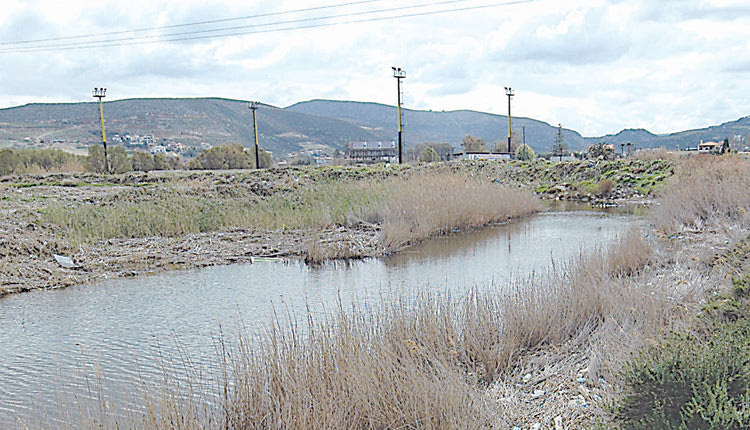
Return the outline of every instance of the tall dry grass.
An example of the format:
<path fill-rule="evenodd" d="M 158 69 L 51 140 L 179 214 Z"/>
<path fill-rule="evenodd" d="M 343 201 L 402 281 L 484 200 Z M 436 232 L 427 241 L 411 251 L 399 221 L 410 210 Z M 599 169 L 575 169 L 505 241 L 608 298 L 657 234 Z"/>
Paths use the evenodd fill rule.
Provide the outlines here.
<path fill-rule="evenodd" d="M 733 225 L 745 227 L 750 226 L 750 160 L 730 155 L 726 156 L 701 155 L 693 157 L 683 162 L 674 177 L 670 179 L 662 194 L 659 204 L 653 211 L 653 218 L 658 228 L 669 235 L 685 228 L 699 230 L 723 228 Z"/>
<path fill-rule="evenodd" d="M 67 237 L 77 243 L 87 243 L 114 238 L 138 238 L 156 236 L 172 237 L 237 228 L 252 228 L 261 230 L 318 229 L 340 226 L 348 227 L 359 223 L 382 224 L 382 243 L 391 250 L 433 235 L 504 221 L 539 211 L 540 205 L 531 193 L 502 187 L 485 179 L 481 180 L 464 174 L 447 172 L 400 177 L 329 180 L 266 197 L 189 193 L 176 188 L 143 193 L 125 194 L 106 204 L 52 202 L 41 212 L 44 221 L 63 227 Z"/>
<path fill-rule="evenodd" d="M 377 210 L 378 218 L 382 224 L 382 243 L 389 249 L 394 249 L 410 243 L 421 241 L 433 235 L 449 233 L 458 230 L 483 226 L 529 215 L 540 210 L 540 202 L 529 193 L 513 188 L 500 186 L 493 182 L 463 173 L 427 173 L 404 180 L 391 182 L 386 187 L 388 197 Z"/>
<path fill-rule="evenodd" d="M 513 380 L 515 372 L 524 366 L 524 359 L 541 350 L 573 345 L 581 351 L 597 350 L 598 369 L 612 369 L 612 363 L 621 362 L 639 343 L 681 312 L 680 300 L 692 294 L 695 289 L 655 284 L 645 269 L 655 257 L 638 232 L 633 231 L 602 256 L 581 257 L 575 266 L 557 275 L 519 283 L 513 288 L 477 289 L 465 297 L 424 295 L 414 300 L 392 300 L 376 311 L 368 307 L 346 312 L 341 309 L 333 320 L 309 324 L 305 333 L 284 331 L 278 324 L 257 342 L 243 341 L 231 355 L 230 370 L 233 390 L 228 397 L 227 417 L 231 428 L 467 428 L 512 427 L 510 420 L 519 420 L 513 411 L 490 399 L 486 388 L 499 380 Z"/>

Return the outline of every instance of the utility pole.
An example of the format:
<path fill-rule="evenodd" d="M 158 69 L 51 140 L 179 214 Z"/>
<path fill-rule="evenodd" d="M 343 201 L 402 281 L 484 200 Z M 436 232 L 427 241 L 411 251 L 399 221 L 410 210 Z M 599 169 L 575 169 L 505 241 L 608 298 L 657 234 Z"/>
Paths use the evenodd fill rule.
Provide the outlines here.
<path fill-rule="evenodd" d="M 254 137 L 255 149 L 255 153 L 256 169 L 260 169 L 259 158 L 259 151 L 258 138 L 257 125 L 256 112 L 258 108 L 259 103 L 256 101 L 251 101 L 248 107 L 252 110 L 253 118 Z"/>
<path fill-rule="evenodd" d="M 393 75 L 397 81 L 397 95 L 398 117 L 398 163 L 402 164 L 403 161 L 402 156 L 402 130 L 403 126 L 402 121 L 401 94 L 401 80 L 406 77 L 405 71 L 399 67 L 392 67 L 393 71 Z"/>
<path fill-rule="evenodd" d="M 512 126 L 511 117 L 511 99 L 514 95 L 513 91 L 511 87 L 505 87 L 506 94 L 508 97 L 508 152 L 510 155 L 511 151 Z"/>
<path fill-rule="evenodd" d="M 111 173 L 110 165 L 108 159 L 106 138 L 104 122 L 103 109 L 102 98 L 104 98 L 106 93 L 106 88 L 96 88 L 96 86 L 93 90 L 93 97 L 97 98 L 99 102 L 99 109 L 101 126 L 102 140 L 104 151 L 105 162 L 105 166 L 107 173 Z"/>

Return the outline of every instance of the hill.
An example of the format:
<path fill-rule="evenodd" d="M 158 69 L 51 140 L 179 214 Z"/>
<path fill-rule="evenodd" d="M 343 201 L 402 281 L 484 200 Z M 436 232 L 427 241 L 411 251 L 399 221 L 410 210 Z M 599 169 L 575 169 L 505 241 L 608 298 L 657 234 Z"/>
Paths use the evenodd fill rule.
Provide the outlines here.
<path fill-rule="evenodd" d="M 445 142 L 453 144 L 457 149 L 467 134 L 480 137 L 490 144 L 507 141 L 507 116 L 465 110 L 455 111 L 426 111 L 403 109 L 405 145 L 408 146 L 424 142 Z M 376 130 L 395 130 L 397 123 L 397 107 L 373 103 L 322 100 L 313 100 L 294 104 L 284 109 L 291 111 L 310 114 L 347 121 L 353 124 L 360 124 Z M 513 129 L 520 134 L 525 129 L 526 141 L 538 152 L 550 152 L 558 129 L 547 123 L 529 118 L 513 117 Z M 565 142 L 569 149 L 580 150 L 586 147 L 584 140 L 578 132 L 564 129 Z"/>
<path fill-rule="evenodd" d="M 112 142 L 115 135 L 153 135 L 157 142 L 179 142 L 189 147 L 198 147 L 203 143 L 214 145 L 228 143 L 238 143 L 244 146 L 251 146 L 253 133 L 252 116 L 246 101 L 207 98 L 209 99 L 131 99 L 106 102 L 104 108 L 107 134 Z M 0 110 L 0 146 L 19 146 L 36 143 L 41 146 L 49 146 L 52 142 L 74 144 L 84 150 L 89 144 L 100 142 L 99 115 L 97 103 L 74 103 L 70 104 L 33 104 Z M 258 119 L 259 140 L 264 148 L 280 154 L 321 146 L 342 149 L 347 142 L 359 140 L 369 141 L 391 139 L 390 134 L 378 133 L 349 122 L 290 111 L 267 105 L 261 105 L 257 113 Z"/>
<path fill-rule="evenodd" d="M 250 147 L 253 141 L 252 116 L 245 101 L 214 98 L 189 99 L 130 99 L 104 102 L 106 129 L 110 143 L 118 143 L 118 136 L 153 135 L 157 144 L 183 143 L 185 154 L 191 155 L 207 145 L 235 143 Z M 301 150 L 315 150 L 332 153 L 336 150 L 343 150 L 349 141 L 390 141 L 396 138 L 397 109 L 393 106 L 373 103 L 321 100 L 311 100 L 282 108 L 264 104 L 257 110 L 260 146 L 274 153 L 277 159 Z M 60 147 L 85 152 L 88 145 L 101 142 L 97 103 L 32 104 L 0 110 L 0 147 Z M 425 142 L 448 142 L 458 149 L 465 135 L 469 134 L 482 138 L 491 145 L 497 142 L 507 142 L 507 116 L 466 110 L 454 111 L 427 111 L 404 109 L 404 149 Z M 573 130 L 564 130 L 565 143 L 570 150 L 584 150 L 592 143 L 602 142 L 615 144 L 634 143 L 638 148 L 651 147 L 684 148 L 696 146 L 702 140 L 717 140 L 750 135 L 750 116 L 722 125 L 659 136 L 642 129 L 628 129 L 612 135 L 585 138 Z M 513 129 L 537 152 L 549 152 L 555 139 L 557 127 L 531 118 L 513 118 Z"/>

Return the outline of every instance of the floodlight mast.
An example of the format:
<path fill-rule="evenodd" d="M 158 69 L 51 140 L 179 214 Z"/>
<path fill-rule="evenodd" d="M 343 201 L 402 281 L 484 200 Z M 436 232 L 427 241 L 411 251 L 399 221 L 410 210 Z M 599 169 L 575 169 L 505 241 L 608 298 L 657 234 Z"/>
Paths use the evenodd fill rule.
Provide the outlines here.
<path fill-rule="evenodd" d="M 505 87 L 506 94 L 508 98 L 508 138 L 507 136 L 508 142 L 508 152 L 510 155 L 511 151 L 512 127 L 511 112 L 511 98 L 515 95 L 511 87 Z"/>
<path fill-rule="evenodd" d="M 402 146 L 402 131 L 403 127 L 402 118 L 401 95 L 401 80 L 406 78 L 405 70 L 404 70 L 399 67 L 392 67 L 394 77 L 397 81 L 397 95 L 398 117 L 398 161 L 401 165 L 403 161 L 402 153 L 403 155 Z"/>
<path fill-rule="evenodd" d="M 99 88 L 95 87 L 93 90 L 93 97 L 98 99 L 99 105 L 100 120 L 101 124 L 102 142 L 104 150 L 105 166 L 107 173 L 111 173 L 110 165 L 108 159 L 106 137 L 104 122 L 103 109 L 103 105 L 102 100 L 106 95 L 106 88 Z"/>

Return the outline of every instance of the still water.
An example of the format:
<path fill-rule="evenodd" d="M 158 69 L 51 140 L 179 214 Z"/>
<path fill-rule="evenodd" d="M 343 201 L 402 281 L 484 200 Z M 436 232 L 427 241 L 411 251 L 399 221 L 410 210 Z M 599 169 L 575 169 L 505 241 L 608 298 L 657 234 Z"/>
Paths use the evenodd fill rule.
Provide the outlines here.
<path fill-rule="evenodd" d="M 385 296 L 415 294 L 426 291 L 459 295 L 471 287 L 500 288 L 508 282 L 543 273 L 578 256 L 582 252 L 603 248 L 640 221 L 629 215 L 579 211 L 544 213 L 523 221 L 435 239 L 394 256 L 312 269 L 296 262 L 266 262 L 160 274 L 155 276 L 114 280 L 53 291 L 38 291 L 0 299 L 0 428 L 23 428 L 25 424 L 46 426 L 75 421 L 64 414 L 76 415 L 91 393 L 107 399 L 106 407 L 123 408 L 114 414 L 127 415 L 140 396 L 164 377 L 164 367 L 182 363 L 210 378 L 216 375 L 216 340 L 219 336 L 230 337 L 241 322 L 249 332 L 260 332 L 276 314 L 304 317 L 310 312 L 317 316 L 354 303 L 374 305 Z"/>

